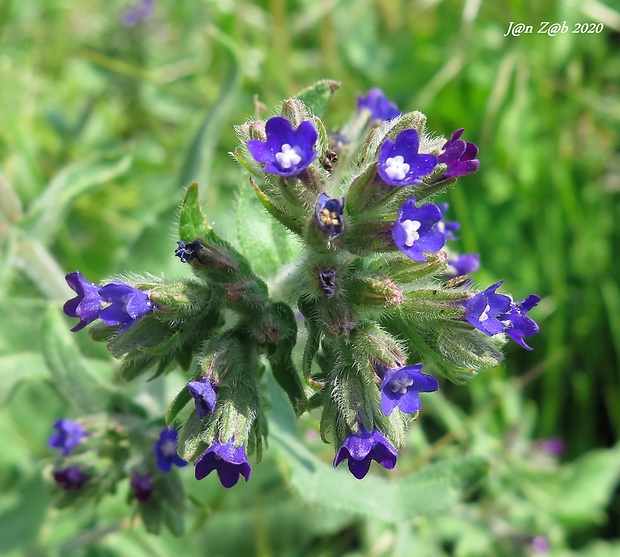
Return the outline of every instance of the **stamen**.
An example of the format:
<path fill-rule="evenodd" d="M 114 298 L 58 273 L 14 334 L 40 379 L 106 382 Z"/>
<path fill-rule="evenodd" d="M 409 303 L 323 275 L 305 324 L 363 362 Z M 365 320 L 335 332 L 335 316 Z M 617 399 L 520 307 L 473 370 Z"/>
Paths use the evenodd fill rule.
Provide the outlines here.
<path fill-rule="evenodd" d="M 412 247 L 415 241 L 421 237 L 417 231 L 420 229 L 421 225 L 420 221 L 407 219 L 407 220 L 402 221 L 401 225 L 407 235 L 407 238 L 404 244 L 408 247 Z"/>
<path fill-rule="evenodd" d="M 489 317 L 487 313 L 491 308 L 489 304 L 487 304 L 484 309 L 479 318 L 479 322 L 486 321 Z"/>
<path fill-rule="evenodd" d="M 299 153 L 299 149 L 296 147 L 292 147 L 288 144 L 283 144 L 280 152 L 276 153 L 275 158 L 278 163 L 283 169 L 287 170 L 295 166 L 301 162 L 301 157 Z"/>
<path fill-rule="evenodd" d="M 386 159 L 385 164 L 386 165 L 385 170 L 386 174 L 393 180 L 403 180 L 406 176 L 410 169 L 410 165 L 404 162 L 404 156 L 399 155 L 395 157 L 390 157 Z"/>
<path fill-rule="evenodd" d="M 405 377 L 399 380 L 395 378 L 391 380 L 389 385 L 390 389 L 393 393 L 405 394 L 407 391 L 409 386 L 413 385 L 413 380 L 409 377 Z"/>

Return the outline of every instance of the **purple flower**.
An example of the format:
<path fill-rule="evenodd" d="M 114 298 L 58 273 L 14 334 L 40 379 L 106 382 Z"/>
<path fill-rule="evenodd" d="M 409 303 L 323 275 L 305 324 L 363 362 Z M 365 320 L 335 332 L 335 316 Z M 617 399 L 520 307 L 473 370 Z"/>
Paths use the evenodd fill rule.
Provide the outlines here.
<path fill-rule="evenodd" d="M 431 174 L 437 163 L 437 158 L 430 154 L 418 154 L 419 144 L 419 135 L 416 129 L 407 129 L 398 134 L 395 141 L 386 138 L 379 151 L 377 169 L 380 176 L 386 184 L 397 186 L 403 186 L 420 184 L 423 177 Z"/>
<path fill-rule="evenodd" d="M 240 475 L 244 476 L 246 482 L 250 479 L 251 467 L 248 460 L 244 446 L 235 447 L 232 438 L 227 443 L 223 444 L 215 442 L 207 449 L 195 463 L 195 476 L 198 481 L 210 474 L 213 470 L 217 470 L 220 481 L 225 488 L 232 488 L 238 481 Z"/>
<path fill-rule="evenodd" d="M 465 319 L 473 326 L 489 336 L 495 335 L 504 331 L 507 326 L 501 321 L 502 317 L 510 308 L 511 304 L 511 300 L 508 296 L 496 293 L 496 290 L 505 282 L 501 280 L 466 301 L 465 305 L 466 309 Z"/>
<path fill-rule="evenodd" d="M 93 321 L 99 316 L 100 307 L 103 300 L 99 294 L 99 287 L 84 278 L 79 271 L 75 271 L 66 275 L 65 279 L 70 288 L 76 292 L 77 296 L 67 301 L 64 305 L 63 309 L 65 314 L 70 317 L 77 317 L 81 321 L 70 331 L 77 332 Z"/>
<path fill-rule="evenodd" d="M 196 410 L 201 420 L 214 411 L 216 403 L 216 391 L 209 378 L 204 376 L 203 376 L 197 381 L 191 381 L 187 383 L 188 390 L 194 399 Z"/>
<path fill-rule="evenodd" d="M 543 536 L 536 536 L 532 539 L 531 546 L 532 551 L 536 554 L 547 554 L 550 549 L 550 544 L 547 538 Z"/>
<path fill-rule="evenodd" d="M 439 385 L 435 377 L 421 372 L 422 364 L 419 364 L 396 369 L 387 370 L 380 385 L 381 395 L 381 406 L 383 413 L 388 417 L 397 405 L 403 413 L 413 413 L 417 412 L 421 409 L 420 392 L 432 392 L 439 389 Z"/>
<path fill-rule="evenodd" d="M 314 149 L 318 134 L 314 126 L 310 121 L 303 121 L 294 131 L 291 124 L 285 117 L 272 117 L 267 122 L 265 128 L 267 141 L 255 140 L 249 140 L 247 144 L 248 149 L 255 160 L 261 163 L 265 163 L 264 172 L 287 177 L 297 176 L 316 158 L 317 153 Z"/>
<path fill-rule="evenodd" d="M 328 233 L 331 239 L 338 237 L 343 233 L 344 225 L 342 215 L 344 204 L 344 198 L 338 199 L 332 199 L 323 192 L 318 199 L 315 212 L 319 228 L 323 231 Z"/>
<path fill-rule="evenodd" d="M 465 318 L 469 323 L 489 336 L 504 332 L 512 339 L 525 349 L 532 350 L 522 339 L 536 335 L 539 331 L 539 327 L 534 320 L 524 315 L 539 303 L 541 297 L 532 294 L 520 302 L 513 302 L 510 297 L 495 292 L 504 281 L 499 281 L 485 290 L 477 294 L 465 303 L 466 311 Z"/>
<path fill-rule="evenodd" d="M 478 152 L 478 148 L 475 144 L 459 139 L 465 130 L 462 128 L 453 133 L 451 137 L 443 146 L 444 152 L 437 157 L 437 163 L 447 164 L 447 169 L 441 178 L 454 178 L 475 172 L 479 167 L 480 161 L 474 158 Z"/>
<path fill-rule="evenodd" d="M 445 202 L 437 205 L 442 215 L 442 219 L 435 225 L 435 229 L 443 234 L 446 240 L 458 240 L 458 237 L 454 233 L 460 229 L 460 224 L 456 221 L 444 221 L 443 219 L 448 209 L 449 204 Z"/>
<path fill-rule="evenodd" d="M 192 259 L 197 258 L 196 252 L 202 249 L 201 243 L 197 240 L 190 243 L 182 241 L 177 241 L 178 246 L 175 252 L 175 256 L 179 257 L 182 263 L 186 263 Z"/>
<path fill-rule="evenodd" d="M 79 491 L 87 480 L 88 477 L 80 468 L 73 466 L 72 466 L 54 471 L 53 476 L 54 480 L 61 486 L 63 490 L 74 490 Z"/>
<path fill-rule="evenodd" d="M 416 208 L 416 198 L 412 196 L 407 199 L 400 208 L 397 219 L 394 223 L 392 230 L 392 237 L 397 247 L 410 258 L 418 262 L 427 262 L 424 252 L 437 252 L 445 245 L 445 236 L 435 228 L 435 224 L 441 219 L 440 209 L 434 204 L 426 204 Z"/>
<path fill-rule="evenodd" d="M 327 269 L 318 272 L 318 281 L 323 291 L 326 298 L 331 298 L 335 295 L 337 278 L 336 277 L 336 271 L 333 269 Z"/>
<path fill-rule="evenodd" d="M 115 281 L 106 285 L 99 289 L 99 294 L 105 302 L 110 302 L 110 305 L 99 312 L 99 317 L 106 325 L 113 326 L 121 325 L 117 332 L 121 332 L 129 328 L 133 325 L 142 317 L 146 314 L 152 312 L 154 308 L 147 293 L 122 282 Z"/>
<path fill-rule="evenodd" d="M 338 451 L 333 462 L 333 466 L 337 467 L 343 460 L 348 459 L 348 466 L 351 473 L 358 479 L 362 479 L 367 473 L 370 467 L 371 460 L 375 460 L 382 466 L 387 469 L 393 469 L 396 463 L 398 454 L 396 450 L 386 438 L 376 429 L 372 433 L 361 429 L 356 435 L 352 431 L 347 437 Z"/>
<path fill-rule="evenodd" d="M 150 475 L 146 475 L 134 474 L 130 482 L 130 486 L 135 498 L 141 503 L 145 503 L 152 497 L 154 489 Z"/>
<path fill-rule="evenodd" d="M 177 448 L 178 438 L 176 430 L 172 428 L 166 428 L 162 430 L 158 439 L 154 444 L 153 451 L 157 461 L 157 465 L 162 472 L 169 473 L 173 464 L 179 467 L 187 466 L 187 462 L 180 458 L 177 453 Z"/>
<path fill-rule="evenodd" d="M 515 342 L 527 350 L 533 349 L 525 343 L 523 339 L 529 337 L 533 336 L 539 332 L 539 327 L 535 321 L 524 314 L 528 313 L 542 299 L 538 296 L 532 294 L 525 298 L 524 300 L 512 303 L 509 311 L 500 317 L 506 326 L 505 333 Z"/>
<path fill-rule="evenodd" d="M 62 419 L 55 422 L 53 427 L 59 431 L 49 438 L 49 446 L 60 449 L 62 456 L 67 456 L 81 441 L 86 435 L 84 428 L 79 424 L 67 419 Z"/>
<path fill-rule="evenodd" d="M 385 121 L 393 119 L 400 115 L 400 112 L 396 104 L 389 100 L 380 88 L 372 88 L 367 92 L 365 96 L 357 96 L 357 105 L 358 111 L 369 110 L 374 120 Z"/>
<path fill-rule="evenodd" d="M 454 277 L 471 274 L 478 270 L 480 266 L 480 255 L 476 253 L 466 253 L 447 259 L 448 267 L 448 277 Z"/>
<path fill-rule="evenodd" d="M 152 16 L 153 8 L 153 0 L 141 0 L 139 4 L 133 8 L 129 8 L 123 12 L 122 17 L 123 24 L 127 27 L 132 27 L 141 21 L 146 21 Z"/>
<path fill-rule="evenodd" d="M 565 450 L 565 445 L 563 440 L 560 436 L 556 436 L 546 439 L 539 439 L 534 443 L 534 447 L 538 450 L 548 454 L 549 455 L 555 457 L 561 457 Z"/>

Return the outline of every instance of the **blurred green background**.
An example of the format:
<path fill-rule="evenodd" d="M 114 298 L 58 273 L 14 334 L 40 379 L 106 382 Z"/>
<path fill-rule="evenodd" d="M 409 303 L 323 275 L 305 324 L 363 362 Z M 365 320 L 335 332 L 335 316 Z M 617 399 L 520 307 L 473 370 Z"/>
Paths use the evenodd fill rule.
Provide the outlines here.
<path fill-rule="evenodd" d="M 139 3 L 125 0 L 0 0 L 0 403 L 0 555 L 166 555 L 176 551 L 207 555 L 412 555 L 533 555 L 536 535 L 550 541 L 549 555 L 620 555 L 620 498 L 616 486 L 620 471 L 620 456 L 614 447 L 620 427 L 620 194 L 620 3 L 616 1 L 350 0 L 245 1 L 235 0 L 155 0 L 151 17 L 128 28 L 122 14 Z M 420 465 L 437 456 L 473 451 L 490 457 L 492 468 L 487 482 L 441 518 L 423 517 L 407 524 L 390 524 L 332 510 L 327 515 L 301 501 L 284 487 L 282 476 L 258 476 L 271 460 L 257 466 L 257 485 L 240 495 L 211 488 L 211 507 L 194 509 L 185 538 L 159 540 L 128 524 L 122 494 L 78 517 L 73 511 L 49 509 L 50 489 L 41 479 L 41 468 L 51 457 L 46 445 L 53 421 L 64 414 L 63 400 L 51 383 L 37 346 L 42 307 L 71 297 L 63 275 L 78 268 L 92 281 L 128 272 L 178 276 L 184 271 L 172 255 L 175 244 L 174 218 L 186 184 L 199 180 L 206 214 L 225 238 L 235 241 L 234 202 L 247 179 L 227 154 L 237 145 L 232 126 L 256 114 L 257 100 L 271 107 L 322 77 L 343 82 L 326 115 L 327 126 L 337 130 L 355 108 L 355 96 L 377 85 L 403 110 L 423 110 L 430 129 L 447 137 L 460 126 L 480 148 L 480 172 L 464 178 L 449 192 L 450 217 L 462 223 L 460 250 L 480 252 L 483 266 L 474 279 L 485 286 L 502 278 L 517 300 L 535 292 L 544 298 L 533 314 L 541 327 L 530 353 L 508 344 L 506 364 L 482 374 L 466 386 L 447 386 L 422 419 L 429 431 L 423 439 L 419 423 L 411 429 L 415 452 L 404 457 Z M 560 437 L 566 447 L 560 459 L 531 457 L 537 440 Z M 105 350 L 78 334 L 80 348 L 104 369 L 111 370 Z M 567 23 L 568 31 L 553 37 L 536 32 L 541 21 Z M 534 33 L 504 37 L 510 22 L 532 24 Z M 601 33 L 573 33 L 576 23 L 603 23 Z"/>

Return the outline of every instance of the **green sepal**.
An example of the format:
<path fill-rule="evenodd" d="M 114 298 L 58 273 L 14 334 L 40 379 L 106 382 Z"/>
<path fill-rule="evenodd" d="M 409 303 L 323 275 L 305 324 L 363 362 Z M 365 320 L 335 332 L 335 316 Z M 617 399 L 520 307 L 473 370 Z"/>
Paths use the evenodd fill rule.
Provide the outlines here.
<path fill-rule="evenodd" d="M 401 367 L 407 362 L 407 354 L 402 343 L 384 329 L 373 322 L 368 321 L 356 328 L 351 335 L 351 351 L 353 362 L 358 369 L 371 369 L 376 370 L 380 367 L 391 369 Z"/>
<path fill-rule="evenodd" d="M 427 322 L 443 320 L 453 320 L 462 318 L 466 312 L 462 303 L 470 297 L 469 293 L 463 290 L 457 289 L 444 289 L 439 286 L 433 289 L 423 289 L 413 290 L 407 293 L 403 302 L 398 310 L 401 317 L 406 320 L 412 320 L 418 322 Z"/>
<path fill-rule="evenodd" d="M 371 274 L 364 276 L 357 275 L 345 278 L 343 282 L 343 287 L 346 293 L 347 300 L 353 305 L 357 305 L 364 309 L 379 309 L 384 310 L 393 309 L 399 306 L 403 301 L 403 293 L 401 288 L 387 276 L 382 276 Z"/>
<path fill-rule="evenodd" d="M 183 425 L 179 433 L 178 440 L 178 453 L 181 458 L 189 462 L 194 462 L 208 447 L 208 443 L 206 442 L 204 433 L 207 425 L 198 415 L 194 410 Z"/>
<path fill-rule="evenodd" d="M 210 236 L 212 229 L 201 210 L 199 202 L 198 189 L 198 182 L 193 182 L 187 189 L 179 214 L 179 239 L 186 242 L 191 242 L 200 237 L 206 237 Z"/>
<path fill-rule="evenodd" d="M 336 90 L 340 88 L 340 82 L 328 79 L 324 79 L 317 82 L 299 92 L 295 97 L 302 100 L 315 115 L 322 116 L 332 96 Z"/>
<path fill-rule="evenodd" d="M 398 252 L 374 259 L 369 265 L 369 269 L 375 272 L 388 274 L 395 282 L 405 285 L 424 278 L 435 276 L 444 273 L 447 269 L 447 254 L 443 250 L 436 253 L 426 253 L 427 262 L 423 263 L 415 262 L 403 253 L 399 251 Z"/>
<path fill-rule="evenodd" d="M 192 398 L 191 394 L 187 387 L 183 387 L 179 392 L 172 402 L 169 406 L 165 417 L 165 421 L 167 425 L 171 425 L 174 421 L 178 415 L 183 409 L 189 403 Z"/>
<path fill-rule="evenodd" d="M 273 202 L 267 196 L 256 184 L 252 178 L 250 178 L 250 183 L 258 199 L 262 205 L 276 220 L 282 224 L 292 232 L 301 236 L 303 231 L 303 227 L 300 222 L 289 213 L 281 209 Z"/>

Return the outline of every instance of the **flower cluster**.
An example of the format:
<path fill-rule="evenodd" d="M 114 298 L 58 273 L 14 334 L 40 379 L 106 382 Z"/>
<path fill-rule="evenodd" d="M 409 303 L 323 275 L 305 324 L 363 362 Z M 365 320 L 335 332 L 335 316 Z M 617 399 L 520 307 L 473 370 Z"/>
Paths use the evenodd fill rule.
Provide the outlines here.
<path fill-rule="evenodd" d="M 185 385 L 166 413 L 167 428 L 161 430 L 149 456 L 155 462 L 132 470 L 130 489 L 141 504 L 159 497 L 157 484 L 191 461 L 198 481 L 215 471 L 223 487 L 230 488 L 251 476 L 250 456 L 259 461 L 268 430 L 261 386 L 266 365 L 298 415 L 310 409 L 319 409 L 321 437 L 334 445 L 334 468 L 346 460 L 355 479 L 367 475 L 373 460 L 387 470 L 395 467 L 408 425 L 422 410 L 421 394 L 439 390 L 439 376 L 459 383 L 502 360 L 499 348 L 507 336 L 528 350 L 524 340 L 538 333 L 538 325 L 527 315 L 541 298 L 532 294 L 519 302 L 496 291 L 503 281 L 478 292 L 468 275 L 479 269 L 479 254 L 455 252 L 445 244 L 458 241 L 459 222 L 446 220 L 448 205 L 429 201 L 461 177 L 478 171 L 477 146 L 462 139 L 465 130 L 459 128 L 447 139 L 426 131 L 426 117 L 418 112 L 403 113 L 377 88 L 358 98 L 357 110 L 349 124 L 331 136 L 312 108 L 324 105 L 336 87 L 322 82 L 282 104 L 281 112 L 265 121 L 252 120 L 236 129 L 242 145 L 232 154 L 251 175 L 250 184 L 262 207 L 302 243 L 304 249 L 293 267 L 278 275 L 278 301 L 272 300 L 266 280 L 276 275 L 259 276 L 250 263 L 259 259 L 255 253 L 243 254 L 216 234 L 199 207 L 197 183 L 189 187 L 179 214 L 179 237 L 174 255 L 193 272 L 192 277 L 178 282 L 136 281 L 133 285 L 116 280 L 101 286 L 89 282 L 77 271 L 67 275 L 67 283 L 78 295 L 65 304 L 65 314 L 79 319 L 75 332 L 98 319 L 104 324 L 94 326 L 93 337 L 108 342 L 109 351 L 122 360 L 119 375 L 128 381 L 151 369 L 157 375 L 179 369 L 186 373 Z M 84 438 L 84 432 L 60 420 L 52 445 L 68 453 Z M 302 319 L 307 332 L 301 362 L 293 353 Z M 85 482 L 69 467 L 58 476 L 63 487 Z M 248 226 L 242 245 L 254 245 L 252 226 Z M 279 260 L 277 249 L 265 259 Z"/>

